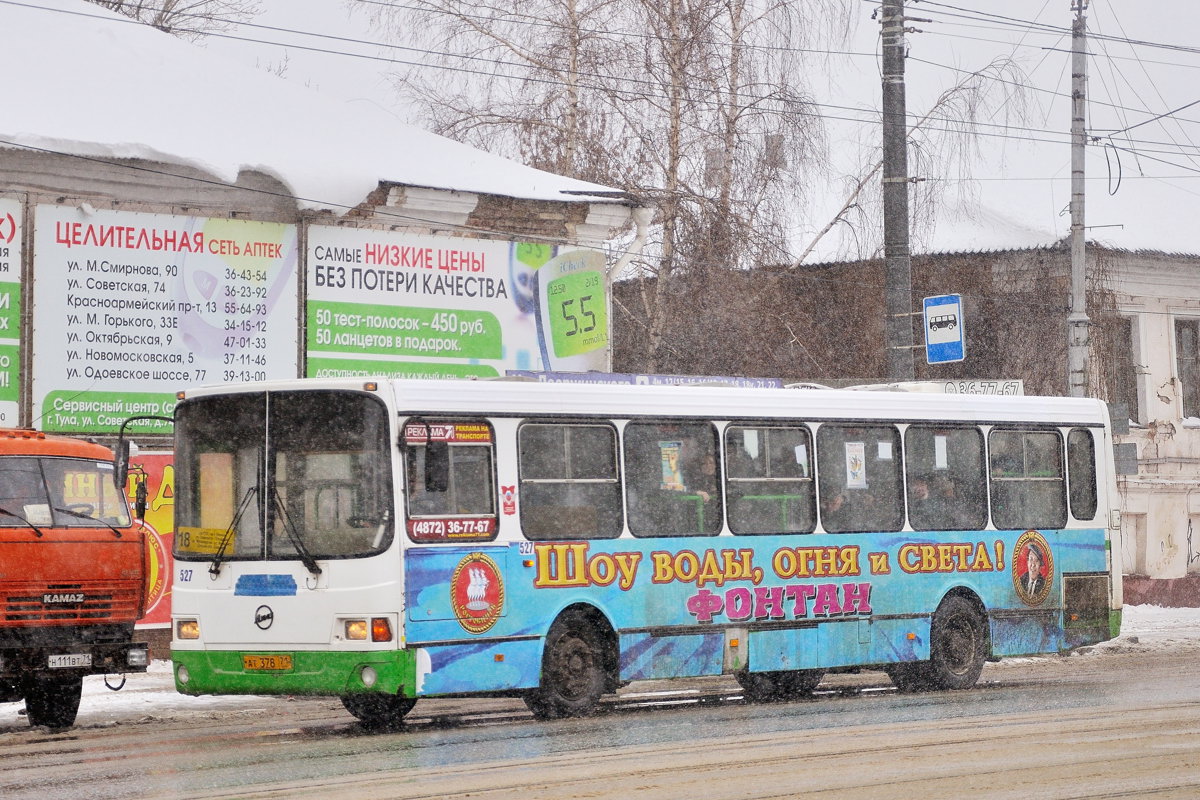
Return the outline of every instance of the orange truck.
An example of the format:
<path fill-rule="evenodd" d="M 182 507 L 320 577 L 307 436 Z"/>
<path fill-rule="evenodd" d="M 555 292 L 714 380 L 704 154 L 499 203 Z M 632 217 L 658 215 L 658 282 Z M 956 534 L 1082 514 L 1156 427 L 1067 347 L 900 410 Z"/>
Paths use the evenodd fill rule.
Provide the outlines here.
<path fill-rule="evenodd" d="M 123 489 L 117 486 L 112 452 L 100 444 L 23 429 L 0 429 L 0 702 L 25 701 L 29 724 L 59 728 L 74 725 L 81 697 L 83 676 L 97 674 L 112 675 L 146 671 L 149 660 L 148 645 L 133 641 L 135 620 L 142 616 L 146 600 L 147 548 L 141 528 L 134 524 Z"/>

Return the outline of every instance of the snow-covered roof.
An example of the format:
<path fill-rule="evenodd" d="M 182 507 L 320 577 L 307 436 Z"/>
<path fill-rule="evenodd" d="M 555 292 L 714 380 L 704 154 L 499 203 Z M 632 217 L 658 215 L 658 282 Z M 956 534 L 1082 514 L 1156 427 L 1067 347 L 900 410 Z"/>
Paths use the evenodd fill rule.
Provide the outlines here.
<path fill-rule="evenodd" d="M 613 200 L 618 196 L 614 189 L 537 170 L 411 126 L 370 105 L 343 101 L 232 61 L 172 36 L 78 0 L 29 0 L 0 5 L 0 74 L 5 75 L 0 118 L 0 147 L 26 146 L 87 157 L 148 159 L 196 167 L 232 184 L 243 169 L 275 176 L 297 196 L 302 207 L 331 209 L 339 213 L 360 203 L 382 182 L 538 200 L 573 201 Z"/>

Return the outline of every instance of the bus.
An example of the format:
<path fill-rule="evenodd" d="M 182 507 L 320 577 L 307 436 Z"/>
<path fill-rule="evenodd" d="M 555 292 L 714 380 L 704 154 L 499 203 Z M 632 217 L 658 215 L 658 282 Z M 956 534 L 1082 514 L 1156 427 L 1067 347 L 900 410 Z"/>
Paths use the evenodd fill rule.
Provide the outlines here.
<path fill-rule="evenodd" d="M 539 719 L 588 714 L 603 695 L 636 680 L 731 675 L 752 701 L 809 694 L 828 670 L 883 669 L 901 691 L 973 687 L 987 659 L 1064 651 L 1116 637 L 1121 616 L 1120 525 L 1107 409 L 1093 399 L 945 395 L 866 391 L 550 384 L 532 381 L 299 379 L 182 391 L 175 413 L 176 519 L 172 654 L 176 689 L 185 694 L 336 695 L 352 715 L 371 724 L 398 723 L 420 697 L 519 695 Z"/>
<path fill-rule="evenodd" d="M 97 443 L 25 429 L 0 429 L 0 649 L 0 702 L 24 701 L 29 724 L 57 728 L 74 725 L 81 698 L 83 676 L 145 672 L 150 661 L 147 643 L 133 641 L 135 621 L 145 613 L 148 550 L 142 528 L 133 522 L 123 488 L 115 479 L 113 453 Z"/>

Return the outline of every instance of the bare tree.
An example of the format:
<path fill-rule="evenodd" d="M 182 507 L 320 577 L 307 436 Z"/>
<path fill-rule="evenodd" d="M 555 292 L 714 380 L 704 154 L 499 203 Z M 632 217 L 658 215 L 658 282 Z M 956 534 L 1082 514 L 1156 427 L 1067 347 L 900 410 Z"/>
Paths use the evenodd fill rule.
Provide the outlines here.
<path fill-rule="evenodd" d="M 94 4 L 117 12 L 163 31 L 187 38 L 198 38 L 206 34 L 231 30 L 237 23 L 247 21 L 262 12 L 258 0 L 88 0 Z"/>
<path fill-rule="evenodd" d="M 911 174 L 920 178 L 910 193 L 910 224 L 916 245 L 933 232 L 939 213 L 943 210 L 947 186 L 954 186 L 965 202 L 960 207 L 969 208 L 973 205 L 975 185 L 969 179 L 949 182 L 936 179 L 946 172 L 969 176 L 978 158 L 979 129 L 983 120 L 1000 127 L 1021 121 L 1025 114 L 1027 77 L 1012 59 L 1000 58 L 975 71 L 965 74 L 957 83 L 940 94 L 937 100 L 910 125 L 908 133 Z M 882 252 L 882 192 L 878 178 L 883 167 L 876 146 L 867 151 L 872 153 L 858 173 L 844 177 L 845 201 L 834 215 L 809 241 L 793 261 L 795 265 L 802 264 L 824 239 L 839 228 L 847 232 L 837 250 L 840 256 L 856 259 L 878 257 Z"/>
<path fill-rule="evenodd" d="M 397 75 L 397 87 L 415 103 L 421 118 L 440 133 L 566 175 L 622 188 L 659 208 L 653 237 L 634 272 L 643 278 L 639 300 L 625 310 L 646 327 L 645 346 L 638 368 L 661 371 L 681 362 L 670 354 L 705 346 L 705 341 L 679 342 L 680 321 L 696 310 L 696 302 L 715 308 L 737 299 L 724 275 L 759 264 L 787 261 L 787 230 L 803 198 L 800 189 L 821 145 L 821 123 L 803 90 L 802 47 L 812 39 L 835 37 L 849 25 L 846 6 L 829 0 L 801 4 L 774 0 L 496 0 L 480 4 L 455 0 L 415 0 L 402 8 L 375 8 L 375 20 L 408 45 L 422 50 L 423 66 Z M 746 316 L 746 334 L 753 334 L 750 316 Z"/>

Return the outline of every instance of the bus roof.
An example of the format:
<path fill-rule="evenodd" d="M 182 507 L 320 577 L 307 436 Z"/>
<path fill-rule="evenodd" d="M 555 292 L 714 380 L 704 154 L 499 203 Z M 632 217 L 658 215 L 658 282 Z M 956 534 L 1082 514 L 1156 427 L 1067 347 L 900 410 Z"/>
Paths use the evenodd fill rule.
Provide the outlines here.
<path fill-rule="evenodd" d="M 366 384 L 375 384 L 380 392 L 390 387 L 398 413 L 426 414 L 557 415 L 597 415 L 615 417 L 693 417 L 713 419 L 766 419 L 935 421 L 944 420 L 985 423 L 1031 423 L 1107 425 L 1109 417 L 1105 402 L 1091 398 L 978 395 L 824 389 L 744 388 L 721 386 L 657 386 L 557 383 L 518 380 L 340 379 L 298 379 L 198 388 L 184 393 L 187 398 L 230 392 L 293 391 L 307 389 L 363 390 Z"/>

